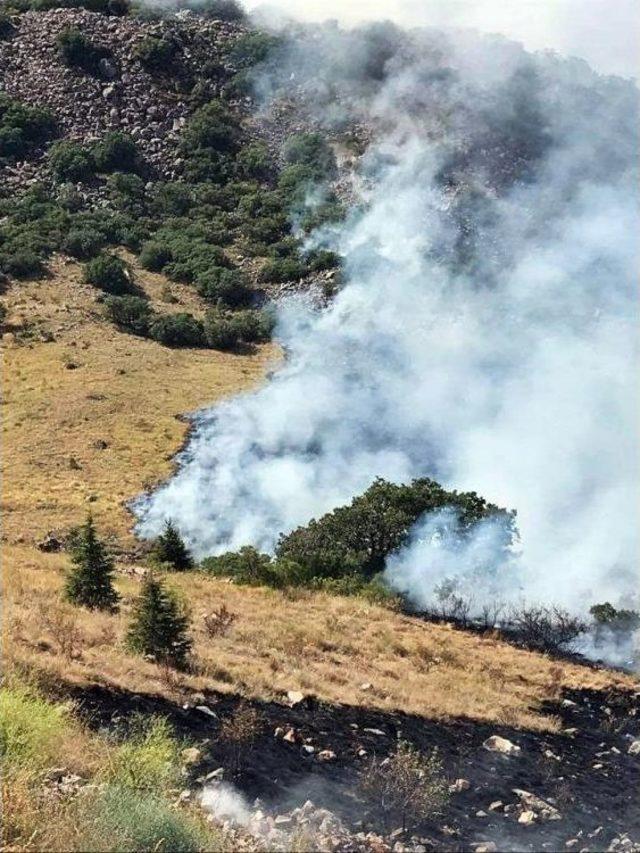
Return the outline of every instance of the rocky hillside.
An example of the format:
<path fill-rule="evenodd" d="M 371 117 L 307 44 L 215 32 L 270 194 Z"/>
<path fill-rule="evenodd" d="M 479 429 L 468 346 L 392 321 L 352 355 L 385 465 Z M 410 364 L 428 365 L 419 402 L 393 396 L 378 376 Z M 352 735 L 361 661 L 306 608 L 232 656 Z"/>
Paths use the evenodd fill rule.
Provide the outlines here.
<path fill-rule="evenodd" d="M 247 30 L 236 23 L 207 21 L 187 15 L 157 22 L 144 22 L 136 18 L 104 16 L 83 10 L 56 10 L 29 13 L 17 17 L 14 35 L 0 43 L 1 89 L 24 104 L 49 108 L 55 116 L 64 137 L 79 142 L 94 142 L 110 131 L 125 131 L 135 139 L 150 171 L 158 177 L 174 178 L 181 172 L 178 145 L 180 132 L 194 108 L 192 94 L 195 83 L 206 79 L 211 96 L 219 95 L 224 85 L 237 71 L 229 57 L 234 41 Z M 69 28 L 76 28 L 95 45 L 105 50 L 95 69 L 90 74 L 68 66 L 61 59 L 55 42 L 59 34 Z M 136 51 L 149 38 L 171 41 L 176 54 L 169 66 L 149 70 L 141 62 Z M 1 179 L 24 186 L 46 174 L 42 160 L 6 166 Z"/>

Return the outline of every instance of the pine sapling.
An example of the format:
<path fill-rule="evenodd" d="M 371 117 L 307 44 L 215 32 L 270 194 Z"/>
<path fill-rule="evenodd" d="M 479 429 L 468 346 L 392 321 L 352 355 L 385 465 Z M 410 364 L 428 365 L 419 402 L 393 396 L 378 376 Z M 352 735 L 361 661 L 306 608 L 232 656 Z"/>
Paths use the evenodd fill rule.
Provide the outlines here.
<path fill-rule="evenodd" d="M 113 612 L 117 609 L 119 597 L 113 585 L 114 565 L 111 557 L 97 535 L 92 516 L 89 515 L 86 522 L 80 530 L 72 551 L 72 567 L 67 578 L 64 591 L 65 598 L 72 603 L 89 608 Z"/>
<path fill-rule="evenodd" d="M 151 657 L 159 663 L 182 668 L 186 666 L 192 643 L 188 633 L 188 619 L 174 593 L 166 588 L 153 573 L 148 573 L 143 582 L 140 595 L 134 605 L 132 618 L 127 635 L 126 644 L 131 651 Z"/>
<path fill-rule="evenodd" d="M 163 532 L 156 541 L 154 547 L 154 555 L 158 562 L 169 564 L 174 570 L 183 571 L 193 568 L 194 561 L 177 528 L 171 520 L 166 520 Z"/>

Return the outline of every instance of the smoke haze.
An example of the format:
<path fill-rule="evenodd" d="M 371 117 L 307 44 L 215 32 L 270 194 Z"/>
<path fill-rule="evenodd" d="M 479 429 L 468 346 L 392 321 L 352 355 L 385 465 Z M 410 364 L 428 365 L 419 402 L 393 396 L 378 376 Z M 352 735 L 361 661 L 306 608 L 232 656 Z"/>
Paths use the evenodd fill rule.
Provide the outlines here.
<path fill-rule="evenodd" d="M 598 72 L 638 78 L 640 74 L 640 12 L 636 0 L 522 0 L 515 3 L 498 0 L 377 0 L 354 0 L 347 4 L 330 0 L 279 0 L 273 3 L 249 3 L 248 7 L 259 14 L 267 9 L 272 17 L 274 10 L 297 19 L 311 21 L 322 21 L 333 18 L 347 25 L 388 19 L 402 26 L 425 26 L 471 28 L 483 33 L 497 33 L 520 42 L 529 50 L 554 50 L 564 56 L 575 56 L 587 60 Z"/>
<path fill-rule="evenodd" d="M 517 509 L 521 543 L 511 593 L 581 608 L 606 597 L 617 604 L 635 593 L 638 539 L 636 522 L 638 405 L 637 372 L 637 90 L 632 83 L 598 77 L 582 63 L 549 56 L 528 57 L 521 48 L 503 40 L 415 33 L 409 44 L 393 30 L 376 31 L 372 50 L 391 44 L 379 83 L 359 88 L 351 67 L 340 106 L 346 113 L 355 110 L 384 131 L 362 160 L 363 209 L 323 238 L 343 255 L 347 283 L 327 310 L 318 313 L 300 297 L 280 306 L 277 334 L 288 354 L 286 363 L 264 387 L 200 413 L 177 475 L 138 507 L 142 535 L 157 534 L 165 518 L 173 518 L 198 556 L 251 544 L 269 551 L 279 534 L 348 501 L 379 476 L 399 482 L 430 475 L 449 488 L 476 490 L 495 504 Z M 358 55 L 369 69 L 368 36 L 328 28 L 302 44 L 265 89 L 273 92 L 294 70 L 298 80 L 339 87 L 344 68 Z M 464 576 L 482 548 L 482 565 L 490 564 L 491 535 L 452 562 L 441 550 L 435 556 L 426 519 L 386 571 L 391 583 L 422 600 L 445 571 Z M 318 96 L 318 119 L 336 115 L 335 102 L 323 108 Z"/>

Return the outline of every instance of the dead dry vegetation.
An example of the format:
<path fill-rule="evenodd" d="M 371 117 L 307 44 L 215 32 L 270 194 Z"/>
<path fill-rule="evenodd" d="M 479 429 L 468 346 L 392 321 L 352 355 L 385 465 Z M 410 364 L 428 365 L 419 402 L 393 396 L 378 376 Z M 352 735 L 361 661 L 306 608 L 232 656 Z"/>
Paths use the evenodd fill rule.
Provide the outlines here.
<path fill-rule="evenodd" d="M 243 587 L 195 573 L 170 575 L 169 584 L 180 592 L 191 608 L 195 664 L 192 672 L 178 674 L 126 653 L 123 641 L 132 601 L 139 588 L 141 566 L 119 563 L 120 614 L 112 615 L 91 613 L 61 604 L 60 592 L 69 561 L 65 553 L 41 553 L 34 544 L 50 530 L 64 530 L 83 521 L 90 508 L 100 531 L 126 547 L 133 544 L 125 501 L 170 473 L 172 457 L 185 437 L 186 426 L 176 416 L 256 384 L 276 357 L 274 348 L 264 347 L 251 357 L 196 350 L 168 350 L 153 342 L 124 335 L 101 318 L 94 291 L 80 283 L 80 268 L 58 259 L 51 280 L 14 286 L 5 296 L 15 337 L 5 341 L 3 455 L 4 661 L 78 685 L 100 683 L 181 700 L 195 691 L 210 689 L 278 700 L 289 690 L 300 690 L 325 700 L 412 713 L 440 719 L 464 717 L 539 730 L 553 730 L 558 723 L 540 710 L 544 700 L 558 697 L 564 688 L 599 688 L 632 686 L 628 676 L 552 660 L 544 655 L 518 650 L 493 637 L 484 637 L 417 620 L 359 600 L 301 591 L 293 593 Z M 162 298 L 163 276 L 138 271 L 137 280 L 154 301 Z M 172 284 L 178 309 L 198 310 L 193 293 Z M 229 615 L 222 630 L 211 631 L 211 615 L 225 608 Z"/>

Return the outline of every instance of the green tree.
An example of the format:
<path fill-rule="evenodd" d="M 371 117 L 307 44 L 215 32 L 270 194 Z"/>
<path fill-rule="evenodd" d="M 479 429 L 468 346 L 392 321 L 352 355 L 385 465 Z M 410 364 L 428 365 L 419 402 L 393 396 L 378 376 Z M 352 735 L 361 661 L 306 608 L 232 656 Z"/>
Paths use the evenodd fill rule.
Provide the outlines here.
<path fill-rule="evenodd" d="M 190 570 L 194 565 L 193 559 L 178 530 L 171 520 L 166 520 L 163 533 L 157 539 L 154 546 L 154 554 L 160 562 L 169 564 L 175 569 L 179 571 Z"/>
<path fill-rule="evenodd" d="M 185 668 L 192 645 L 192 641 L 188 634 L 188 617 L 183 611 L 175 594 L 166 588 L 158 578 L 149 572 L 143 583 L 140 595 L 134 605 L 132 620 L 127 634 L 126 643 L 130 651 L 153 657 L 157 662 L 181 668 Z"/>
<path fill-rule="evenodd" d="M 113 586 L 114 564 L 104 545 L 98 538 L 92 516 L 89 515 L 86 522 L 80 530 L 72 551 L 72 560 L 73 566 L 67 578 L 65 586 L 65 598 L 72 603 L 92 609 L 116 611 L 119 597 Z"/>

